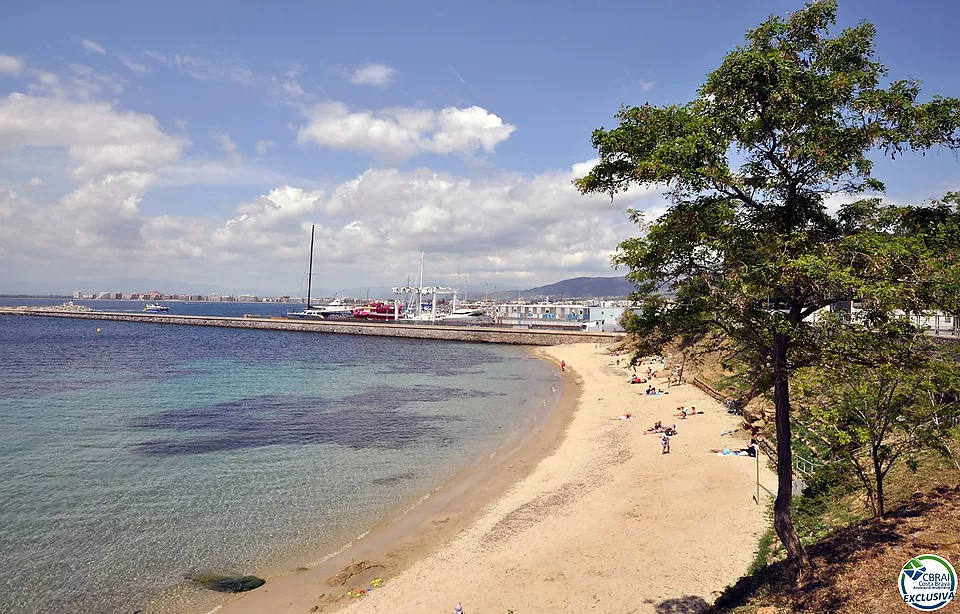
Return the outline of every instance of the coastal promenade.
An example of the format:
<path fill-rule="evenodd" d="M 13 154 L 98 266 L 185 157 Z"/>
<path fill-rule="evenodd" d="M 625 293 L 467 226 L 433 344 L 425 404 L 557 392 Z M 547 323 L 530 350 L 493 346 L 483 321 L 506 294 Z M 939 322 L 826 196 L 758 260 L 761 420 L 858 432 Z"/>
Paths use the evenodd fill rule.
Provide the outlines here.
<path fill-rule="evenodd" d="M 50 317 L 163 324 L 306 332 L 313 332 L 469 342 L 541 346 L 551 346 L 575 343 L 597 343 L 608 344 L 622 338 L 620 333 L 612 333 L 493 327 L 476 327 L 351 321 L 305 320 L 282 318 L 198 316 L 145 313 L 126 313 L 99 311 L 55 311 L 42 309 L 0 308 L 0 316 L 23 316 Z"/>

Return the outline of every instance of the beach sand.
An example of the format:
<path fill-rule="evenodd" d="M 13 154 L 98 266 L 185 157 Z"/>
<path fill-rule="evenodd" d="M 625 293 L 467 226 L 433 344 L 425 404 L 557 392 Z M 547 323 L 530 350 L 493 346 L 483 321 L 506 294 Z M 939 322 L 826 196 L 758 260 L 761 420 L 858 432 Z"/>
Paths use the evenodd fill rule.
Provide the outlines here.
<path fill-rule="evenodd" d="M 565 397 L 547 426 L 474 486 L 458 493 L 419 529 L 380 543 L 392 545 L 388 552 L 367 548 L 345 553 L 346 562 L 363 558 L 385 566 L 369 569 L 341 587 L 328 585 L 329 569 L 315 569 L 269 581 L 263 588 L 229 602 L 219 611 L 225 614 L 327 611 L 395 613 L 450 612 L 459 601 L 467 614 L 517 612 L 697 612 L 705 608 L 725 586 L 738 580 L 752 560 L 761 534 L 768 525 L 766 495 L 759 507 L 754 501 L 757 461 L 748 457 L 722 457 L 708 453 L 709 448 L 745 445 L 720 434 L 738 425 L 725 409 L 691 384 L 670 387 L 669 394 L 650 398 L 642 393 L 647 386 L 627 384 L 629 373 L 592 343 L 539 349 L 546 358 L 567 363 Z M 671 439 L 671 454 L 662 454 L 659 436 L 643 434 L 656 421 L 679 424 L 679 434 Z M 360 599 L 346 596 L 351 586 L 379 577 L 384 583 Z M 694 405 L 705 413 L 682 420 L 674 415 L 678 405 Z M 761 461 L 761 483 L 772 489 L 777 479 Z M 632 420 L 614 419 L 631 411 Z M 665 379 L 656 384 L 666 389 Z"/>

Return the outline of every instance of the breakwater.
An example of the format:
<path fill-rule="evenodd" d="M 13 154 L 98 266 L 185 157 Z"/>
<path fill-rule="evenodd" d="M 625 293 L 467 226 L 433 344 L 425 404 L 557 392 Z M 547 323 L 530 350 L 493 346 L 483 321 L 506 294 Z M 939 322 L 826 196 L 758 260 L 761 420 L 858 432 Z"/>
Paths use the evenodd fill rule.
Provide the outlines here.
<path fill-rule="evenodd" d="M 578 343 L 611 343 L 621 338 L 622 334 L 614 333 L 492 327 L 476 327 L 351 321 L 307 320 L 280 318 L 193 316 L 147 313 L 125 313 L 94 311 L 54 311 L 39 309 L 0 308 L 0 316 L 31 316 L 180 325 L 328 333 L 426 339 L 467 342 L 544 346 Z"/>

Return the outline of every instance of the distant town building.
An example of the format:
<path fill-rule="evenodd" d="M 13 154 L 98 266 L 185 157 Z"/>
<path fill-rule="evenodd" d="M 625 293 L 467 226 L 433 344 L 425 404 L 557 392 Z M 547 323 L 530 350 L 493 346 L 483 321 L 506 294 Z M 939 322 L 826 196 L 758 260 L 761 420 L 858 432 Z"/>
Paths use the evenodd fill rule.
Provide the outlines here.
<path fill-rule="evenodd" d="M 75 299 L 79 299 L 83 298 L 83 295 L 81 290 L 75 290 L 73 293 L 73 298 Z"/>
<path fill-rule="evenodd" d="M 618 301 L 584 301 L 590 304 L 570 303 L 525 303 L 519 302 L 496 305 L 496 321 L 503 326 L 536 327 L 548 327 L 599 331 L 604 332 L 618 332 L 623 330 L 619 321 L 628 305 L 615 305 Z"/>
<path fill-rule="evenodd" d="M 217 293 L 212 293 L 208 295 L 207 296 L 206 300 L 212 302 L 217 302 L 221 301 L 221 295 Z"/>

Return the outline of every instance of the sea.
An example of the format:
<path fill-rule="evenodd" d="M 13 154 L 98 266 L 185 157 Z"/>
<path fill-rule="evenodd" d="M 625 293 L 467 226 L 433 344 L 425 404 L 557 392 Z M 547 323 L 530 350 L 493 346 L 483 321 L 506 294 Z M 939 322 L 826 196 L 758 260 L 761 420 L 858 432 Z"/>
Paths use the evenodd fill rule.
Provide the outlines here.
<path fill-rule="evenodd" d="M 0 613 L 199 612 L 217 598 L 194 580 L 217 575 L 271 574 L 318 562 L 376 525 L 417 503 L 477 458 L 487 455 L 552 405 L 558 393 L 553 369 L 521 348 L 437 341 L 0 315 Z M 286 304 L 170 303 L 171 313 L 194 315 L 279 314 L 287 310 Z M 142 303 L 78 300 L 100 310 L 142 310 Z M 0 306 L 63 302 L 2 299 Z"/>

